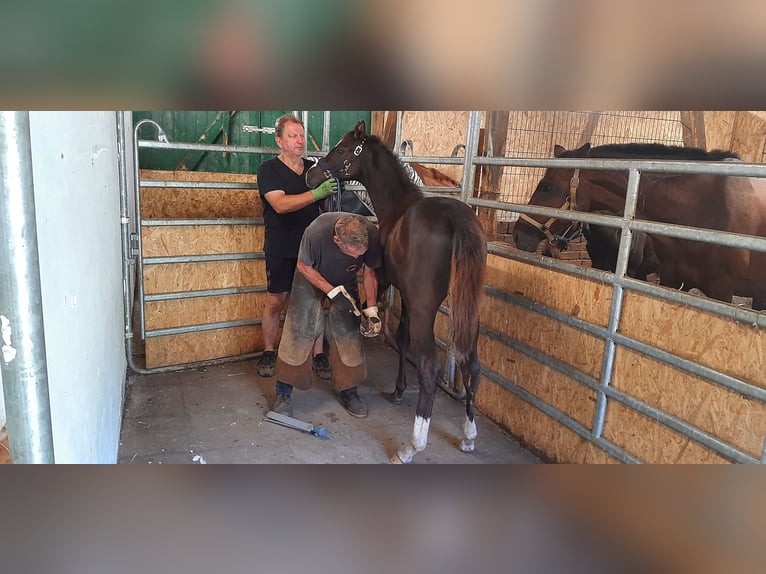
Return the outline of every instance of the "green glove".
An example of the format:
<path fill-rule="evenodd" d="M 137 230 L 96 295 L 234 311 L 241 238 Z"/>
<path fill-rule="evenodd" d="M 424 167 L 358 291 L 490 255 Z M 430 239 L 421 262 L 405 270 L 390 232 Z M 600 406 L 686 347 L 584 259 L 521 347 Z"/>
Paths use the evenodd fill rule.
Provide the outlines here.
<path fill-rule="evenodd" d="M 338 182 L 336 178 L 332 178 L 325 181 L 314 189 L 311 190 L 312 196 L 314 202 L 321 200 L 337 192 L 338 188 Z"/>

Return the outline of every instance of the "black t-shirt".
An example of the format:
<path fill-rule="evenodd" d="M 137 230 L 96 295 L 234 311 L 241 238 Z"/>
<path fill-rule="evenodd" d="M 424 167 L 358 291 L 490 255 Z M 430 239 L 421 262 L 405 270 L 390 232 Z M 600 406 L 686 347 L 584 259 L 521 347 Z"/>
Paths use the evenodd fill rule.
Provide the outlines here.
<path fill-rule="evenodd" d="M 376 269 L 382 266 L 382 249 L 377 227 L 371 222 L 362 216 L 354 215 L 365 222 L 368 229 L 369 238 L 368 249 L 363 255 L 357 258 L 344 254 L 334 241 L 334 227 L 339 217 L 350 214 L 337 212 L 323 213 L 307 228 L 300 246 L 299 261 L 315 269 L 330 283 L 335 286 L 339 285 L 352 286 L 356 283 L 357 274 L 363 264 L 372 269 Z"/>
<path fill-rule="evenodd" d="M 262 163 L 258 170 L 257 179 L 263 207 L 263 216 L 265 224 L 265 231 L 264 252 L 270 255 L 292 258 L 297 257 L 301 239 L 305 229 L 321 212 L 318 203 L 313 203 L 299 210 L 290 213 L 278 214 L 264 197 L 267 192 L 282 189 L 286 195 L 291 195 L 303 193 L 310 189 L 305 183 L 305 171 L 314 164 L 309 160 L 304 158 L 304 174 L 298 175 L 277 157 Z"/>

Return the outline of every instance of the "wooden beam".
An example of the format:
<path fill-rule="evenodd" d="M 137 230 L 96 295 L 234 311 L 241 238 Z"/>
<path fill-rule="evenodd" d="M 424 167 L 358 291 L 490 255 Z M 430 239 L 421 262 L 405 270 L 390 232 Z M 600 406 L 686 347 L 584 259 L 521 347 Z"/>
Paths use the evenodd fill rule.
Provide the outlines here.
<path fill-rule="evenodd" d="M 398 111 L 388 111 L 386 114 L 386 118 L 382 136 L 381 139 L 388 149 L 393 150 L 395 143 L 398 118 Z"/>
<path fill-rule="evenodd" d="M 592 112 L 588 118 L 584 127 L 582 136 L 578 146 L 579 147 L 587 143 L 592 143 L 592 138 L 596 128 L 602 116 L 602 112 L 598 111 L 599 112 Z"/>
<path fill-rule="evenodd" d="M 702 111 L 681 111 L 680 116 L 683 132 L 683 141 L 685 147 L 695 147 L 705 149 L 707 148 L 706 142 L 704 112 Z"/>
<path fill-rule="evenodd" d="M 383 111 L 371 111 L 371 120 L 370 133 L 381 137 L 384 132 L 385 121 L 387 112 Z"/>

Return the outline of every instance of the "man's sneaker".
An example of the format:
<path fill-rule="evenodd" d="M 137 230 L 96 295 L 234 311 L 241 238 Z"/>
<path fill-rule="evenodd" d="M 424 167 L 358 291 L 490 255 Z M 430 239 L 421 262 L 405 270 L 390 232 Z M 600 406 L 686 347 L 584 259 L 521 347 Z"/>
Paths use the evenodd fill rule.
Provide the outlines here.
<path fill-rule="evenodd" d="M 364 418 L 368 416 L 368 407 L 359 396 L 357 391 L 354 390 L 350 392 L 342 391 L 340 394 L 340 401 L 342 405 L 348 413 L 357 418 Z"/>
<path fill-rule="evenodd" d="M 314 356 L 312 360 L 312 370 L 321 380 L 331 380 L 332 375 L 328 358 L 323 352 Z"/>
<path fill-rule="evenodd" d="M 277 393 L 272 410 L 276 413 L 291 417 L 293 412 L 291 403 L 291 399 L 290 395 L 285 394 L 281 393 Z"/>
<path fill-rule="evenodd" d="M 274 377 L 277 355 L 276 351 L 263 351 L 257 369 L 257 374 L 262 377 Z"/>

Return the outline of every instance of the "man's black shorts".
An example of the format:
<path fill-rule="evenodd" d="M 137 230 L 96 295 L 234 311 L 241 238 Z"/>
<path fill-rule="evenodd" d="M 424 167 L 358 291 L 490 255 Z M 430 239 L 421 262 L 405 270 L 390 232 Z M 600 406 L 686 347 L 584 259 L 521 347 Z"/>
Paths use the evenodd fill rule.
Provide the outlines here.
<path fill-rule="evenodd" d="M 291 291 L 293 279 L 297 264 L 297 258 L 288 258 L 276 256 L 271 256 L 267 254 L 265 255 L 267 278 L 267 291 L 270 293 L 283 293 Z"/>

